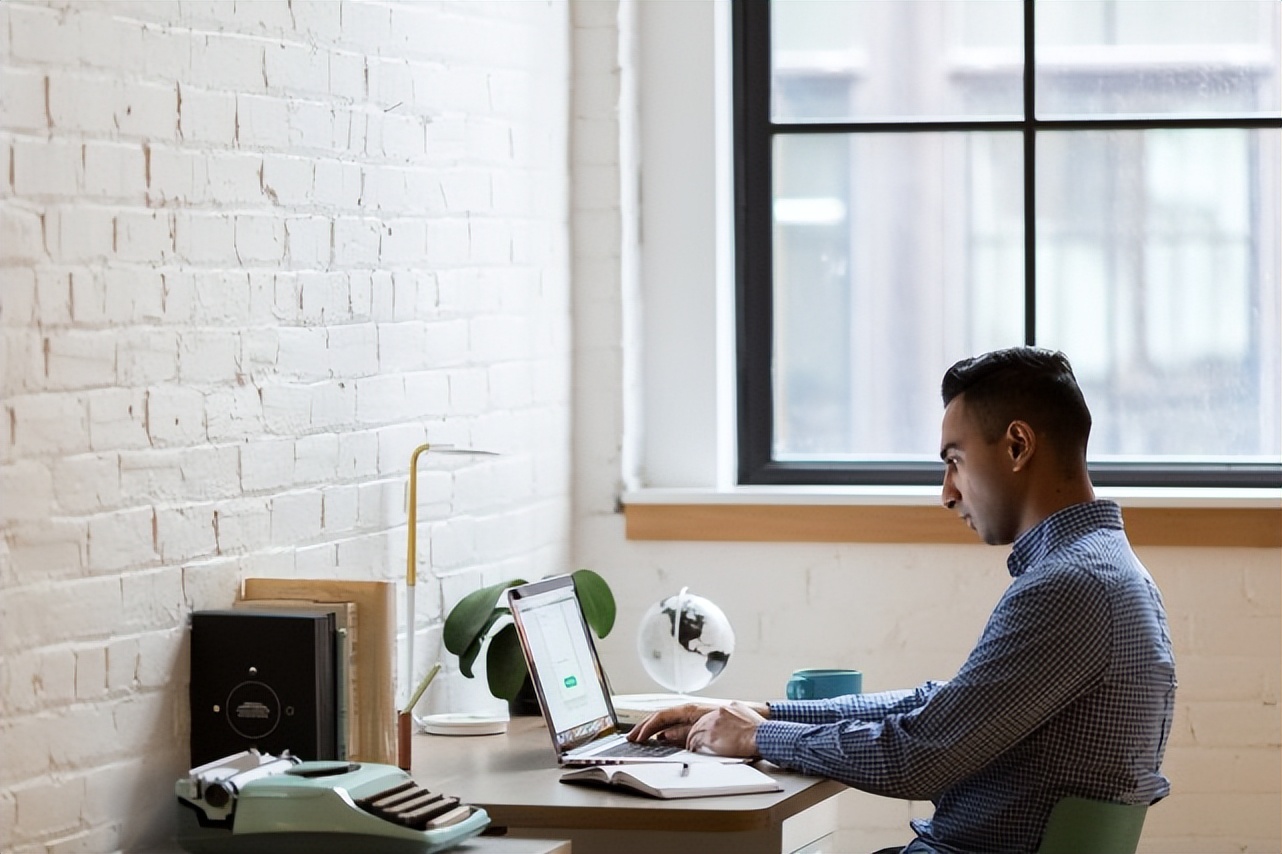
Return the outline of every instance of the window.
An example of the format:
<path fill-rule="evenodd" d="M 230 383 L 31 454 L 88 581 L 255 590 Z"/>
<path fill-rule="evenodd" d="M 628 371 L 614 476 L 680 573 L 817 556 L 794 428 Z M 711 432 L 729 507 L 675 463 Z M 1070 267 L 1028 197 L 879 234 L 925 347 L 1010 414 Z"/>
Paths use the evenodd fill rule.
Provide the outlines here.
<path fill-rule="evenodd" d="M 1020 342 L 1061 349 L 1070 356 L 1095 417 L 1090 460 L 1097 485 L 1278 486 L 1282 474 L 1282 4 L 1267 0 L 735 0 L 733 8 L 739 482 L 746 484 L 937 484 L 938 379 L 954 360 Z"/>

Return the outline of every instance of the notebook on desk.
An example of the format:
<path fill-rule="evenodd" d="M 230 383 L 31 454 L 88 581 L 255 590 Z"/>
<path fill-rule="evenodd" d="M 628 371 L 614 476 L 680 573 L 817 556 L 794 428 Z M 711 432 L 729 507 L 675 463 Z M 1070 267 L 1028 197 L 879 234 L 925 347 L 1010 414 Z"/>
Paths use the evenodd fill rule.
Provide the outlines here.
<path fill-rule="evenodd" d="M 678 747 L 650 743 L 636 744 L 627 741 L 619 724 L 603 670 L 575 592 L 572 576 L 563 575 L 511 588 L 508 592 L 509 604 L 526 661 L 559 764 L 565 765 L 592 765 L 643 762 L 740 762 L 744 760 L 692 752 Z"/>

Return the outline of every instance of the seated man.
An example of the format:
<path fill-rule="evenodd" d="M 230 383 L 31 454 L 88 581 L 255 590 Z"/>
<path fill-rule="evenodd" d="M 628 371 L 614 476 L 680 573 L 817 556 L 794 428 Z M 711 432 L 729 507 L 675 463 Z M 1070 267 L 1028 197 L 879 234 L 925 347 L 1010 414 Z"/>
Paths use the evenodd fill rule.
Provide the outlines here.
<path fill-rule="evenodd" d="M 953 679 L 904 690 L 823 700 L 744 705 L 721 709 L 693 703 L 657 713 L 633 729 L 630 739 L 685 740 L 687 746 L 727 755 L 761 757 L 785 768 L 833 778 L 856 788 L 885 796 L 935 802 L 933 818 L 911 823 L 916 835 L 903 854 L 1035 852 L 1053 805 L 1066 796 L 1147 805 L 1167 795 L 1170 783 L 1159 771 L 1172 719 L 1176 682 L 1170 638 L 1159 590 L 1128 544 L 1117 504 L 1096 500 L 1085 460 L 1091 418 L 1068 362 L 1062 354 L 1017 347 L 958 362 L 944 375 L 941 456 L 945 465 L 942 500 L 989 544 L 1013 544 L 1007 563 L 1012 579 L 965 664 Z"/>

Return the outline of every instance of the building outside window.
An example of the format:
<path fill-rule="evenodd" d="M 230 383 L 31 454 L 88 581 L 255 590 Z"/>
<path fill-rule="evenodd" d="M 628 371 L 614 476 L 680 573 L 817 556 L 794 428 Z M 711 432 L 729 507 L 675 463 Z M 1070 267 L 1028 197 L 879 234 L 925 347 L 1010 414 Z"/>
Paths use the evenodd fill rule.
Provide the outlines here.
<path fill-rule="evenodd" d="M 1090 457 L 1098 484 L 1279 485 L 1282 475 L 1282 4 L 1270 0 L 735 0 L 736 253 L 739 323 L 739 478 L 743 483 L 937 483 L 938 381 L 957 358 L 1024 342 L 1068 353 L 1096 418 Z"/>

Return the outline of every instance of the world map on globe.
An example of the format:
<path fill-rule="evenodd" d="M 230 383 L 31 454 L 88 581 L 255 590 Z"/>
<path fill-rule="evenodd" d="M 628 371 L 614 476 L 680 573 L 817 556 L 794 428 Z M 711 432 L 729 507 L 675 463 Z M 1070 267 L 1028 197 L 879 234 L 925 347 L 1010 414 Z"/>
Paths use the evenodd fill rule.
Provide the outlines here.
<path fill-rule="evenodd" d="M 638 634 L 638 654 L 648 675 L 667 690 L 682 693 L 688 693 L 704 689 L 722 674 L 734 650 L 735 636 L 728 619 L 720 608 L 706 598 L 688 593 L 684 587 L 681 592 L 653 604 L 642 617 Z"/>

